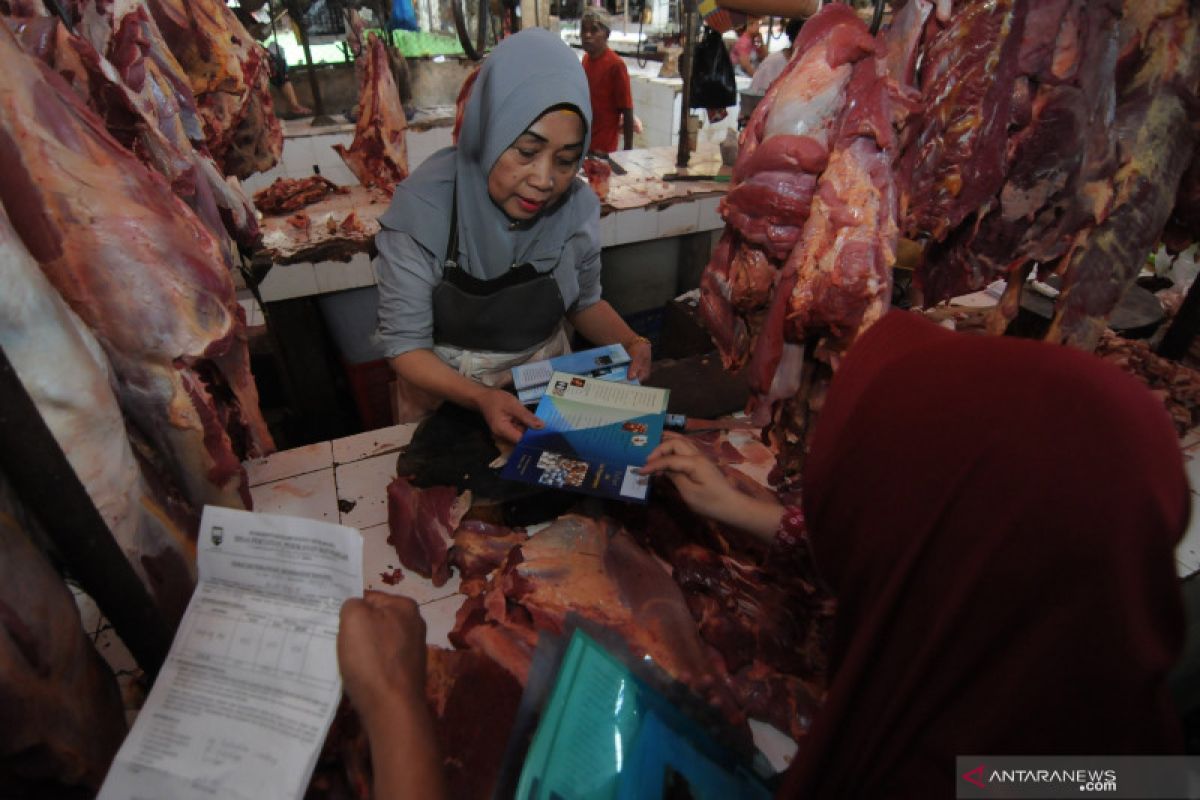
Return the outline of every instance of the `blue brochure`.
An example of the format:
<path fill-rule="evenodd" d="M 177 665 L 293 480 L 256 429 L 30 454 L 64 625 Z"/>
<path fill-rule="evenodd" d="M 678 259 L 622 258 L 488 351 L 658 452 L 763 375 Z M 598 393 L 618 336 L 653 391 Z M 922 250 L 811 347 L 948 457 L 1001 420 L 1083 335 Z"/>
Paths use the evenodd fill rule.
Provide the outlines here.
<path fill-rule="evenodd" d="M 541 399 L 554 372 L 564 372 L 586 377 L 597 377 L 605 380 L 628 382 L 628 366 L 631 360 L 628 354 L 621 345 L 615 344 L 587 350 L 569 353 L 546 360 L 520 365 L 511 369 L 515 391 L 523 404 L 532 405 Z"/>
<path fill-rule="evenodd" d="M 669 392 L 665 389 L 637 386 L 555 371 L 548 383 L 548 388 L 535 413 L 545 424 L 543 429 L 526 431 L 501 474 L 506 478 L 583 493 L 645 503 L 649 481 L 636 471 L 661 440 Z"/>

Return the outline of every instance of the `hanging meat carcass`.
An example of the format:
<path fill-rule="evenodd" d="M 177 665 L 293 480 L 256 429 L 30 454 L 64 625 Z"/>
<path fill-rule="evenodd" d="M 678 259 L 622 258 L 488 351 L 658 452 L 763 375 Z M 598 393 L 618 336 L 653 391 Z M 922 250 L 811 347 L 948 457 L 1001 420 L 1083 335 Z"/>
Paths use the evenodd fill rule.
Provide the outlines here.
<path fill-rule="evenodd" d="M 31 540 L 35 535 L 12 491 L 0 475 L 0 721 L 0 784 L 6 797 L 21 798 L 94 797 L 127 730 L 119 690 L 111 672 L 85 634 L 73 596 L 49 561 Z"/>
<path fill-rule="evenodd" d="M 382 189 L 390 195 L 396 184 L 405 179 L 409 173 L 406 145 L 406 116 L 392 75 L 384 42 L 378 35 L 371 35 L 366 50 L 366 65 L 359 88 L 358 116 L 354 138 L 349 149 L 341 145 L 333 146 L 362 185 Z"/>
<path fill-rule="evenodd" d="M 1063 0 L 1037 4 L 1014 0 L 999 5 L 973 1 L 956 13 L 948 26 L 929 32 L 920 79 L 923 104 L 931 112 L 914 117 L 905 137 L 909 142 L 899 164 L 906 208 L 904 223 L 908 237 L 932 242 L 918 277 L 929 303 L 981 287 L 995 278 L 1012 274 L 1018 287 L 1034 262 L 1050 263 L 1067 253 L 1079 235 L 1104 218 L 1108 211 L 1116 151 L 1114 70 L 1117 53 L 1118 3 Z M 1005 310 L 1015 312 L 1012 297 L 1006 299 Z"/>
<path fill-rule="evenodd" d="M 282 129 L 274 113 L 269 88 L 269 69 L 266 51 L 254 41 L 223 0 L 144 0 L 170 49 L 186 72 L 196 99 L 208 148 L 224 174 L 244 178 L 255 172 L 269 170 L 278 160 L 282 150 Z"/>
<path fill-rule="evenodd" d="M 166 47 L 156 26 L 143 6 L 135 6 L 116 22 L 111 5 L 99 11 L 92 0 L 85 0 L 76 10 L 89 24 L 80 26 L 94 37 L 89 39 L 74 35 L 55 17 L 9 18 L 9 22 L 28 52 L 35 54 L 61 74 L 87 104 L 103 118 L 113 136 L 147 164 L 165 175 L 175 191 L 219 237 L 226 232 L 245 248 L 256 245 L 261 235 L 252 206 L 236 180 L 223 177 L 206 151 L 195 102 L 185 74 Z"/>
<path fill-rule="evenodd" d="M 181 617 L 194 585 L 194 545 L 188 532 L 194 529 L 191 520 L 175 519 L 147 482 L 129 440 L 125 422 L 112 389 L 106 357 L 88 328 L 67 308 L 24 247 L 0 207 L 0 328 L 0 345 L 104 521 L 166 618 L 174 622 Z"/>
<path fill-rule="evenodd" d="M 1195 4 L 1168 0 L 1145 2 L 1126 0 L 1121 29 L 1122 52 L 1117 67 L 1117 102 L 1115 124 L 1119 140 L 1119 162 L 1110 187 L 1111 204 L 1106 216 L 1057 266 L 1063 277 L 1063 288 L 1047 339 L 1093 350 L 1105 328 L 1105 321 L 1137 276 L 1146 257 L 1161 236 L 1172 210 L 1181 180 L 1197 148 L 1196 127 L 1200 117 L 1200 9 Z"/>
<path fill-rule="evenodd" d="M 1048 2 L 971 0 L 956 7 L 952 17 L 927 26 L 919 81 L 924 109 L 904 131 L 905 150 L 899 164 L 905 234 L 928 244 L 918 277 L 927 304 L 976 289 L 999 277 L 1008 277 L 1008 290 L 989 328 L 1002 332 L 1018 308 L 1021 289 L 1032 267 L 1061 274 L 1065 283 L 1048 339 L 1092 349 L 1111 312 L 1162 232 L 1195 144 L 1187 110 L 1195 106 L 1200 67 L 1196 12 L 1180 1 L 1054 0 Z"/>
<path fill-rule="evenodd" d="M 891 294 L 890 270 L 896 245 L 896 197 L 890 166 L 894 148 L 892 95 L 884 49 L 848 6 L 833 3 L 806 23 L 795 42 L 793 58 L 756 108 L 743 133 L 730 191 L 720 207 L 728 227 L 701 279 L 701 312 L 728 369 L 747 364 L 755 423 L 773 423 L 773 436 L 786 471 L 793 472 L 801 457 L 803 424 L 811 391 L 801 392 L 806 346 L 814 346 L 825 362 L 836 362 L 837 354 L 888 308 Z"/>
<path fill-rule="evenodd" d="M 172 476 L 193 504 L 249 505 L 249 495 L 241 460 L 273 449 L 270 436 L 259 411 L 257 390 L 249 370 L 243 311 L 236 301 L 230 270 L 220 243 L 171 189 L 159 173 L 151 171 L 108 134 L 103 123 L 50 68 L 22 51 L 7 28 L 0 29 L 0 60 L 8 71 L 0 89 L 0 149 L 6 169 L 0 177 L 0 198 L 26 246 L 60 294 L 97 335 L 115 371 L 119 399 L 128 420 L 139 429 L 171 468 Z"/>

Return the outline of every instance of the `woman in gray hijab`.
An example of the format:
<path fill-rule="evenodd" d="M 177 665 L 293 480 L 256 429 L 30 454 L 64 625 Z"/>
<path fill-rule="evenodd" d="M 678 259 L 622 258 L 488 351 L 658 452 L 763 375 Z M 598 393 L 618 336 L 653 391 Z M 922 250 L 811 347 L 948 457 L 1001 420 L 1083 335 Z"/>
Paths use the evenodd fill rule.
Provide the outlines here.
<path fill-rule="evenodd" d="M 587 80 L 575 54 L 551 32 L 533 27 L 504 40 L 485 61 L 467 101 L 457 145 L 434 154 L 399 185 L 376 238 L 379 315 L 378 337 L 398 379 L 402 422 L 418 419 L 446 400 L 480 411 L 496 436 L 516 442 L 526 426 L 541 424 L 514 396 L 502 390 L 512 366 L 561 354 L 568 350 L 564 319 L 595 345 L 622 343 L 633 357 L 632 378 L 647 375 L 651 350 L 600 296 L 599 200 L 578 176 L 579 163 L 588 146 L 591 112 Z"/>

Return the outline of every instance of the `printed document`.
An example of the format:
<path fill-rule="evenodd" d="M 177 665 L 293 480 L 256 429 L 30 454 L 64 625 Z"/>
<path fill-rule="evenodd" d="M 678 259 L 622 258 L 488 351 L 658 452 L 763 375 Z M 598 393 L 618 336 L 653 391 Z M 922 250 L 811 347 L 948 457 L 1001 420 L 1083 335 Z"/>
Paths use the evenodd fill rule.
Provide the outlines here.
<path fill-rule="evenodd" d="M 98 796 L 100 800 L 213 800 L 299 800 L 303 795 L 343 691 L 335 654 L 341 602 L 362 593 L 362 539 L 355 529 L 310 520 L 208 507 L 204 508 L 198 543 L 199 581 L 163 667 Z"/>

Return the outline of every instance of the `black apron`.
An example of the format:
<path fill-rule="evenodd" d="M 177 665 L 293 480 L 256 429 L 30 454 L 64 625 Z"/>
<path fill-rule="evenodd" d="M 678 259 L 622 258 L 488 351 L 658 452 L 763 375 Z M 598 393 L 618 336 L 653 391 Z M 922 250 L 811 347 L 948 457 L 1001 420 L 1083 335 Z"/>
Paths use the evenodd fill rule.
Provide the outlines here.
<path fill-rule="evenodd" d="M 469 275 L 457 265 L 457 213 L 455 196 L 441 282 L 434 290 L 432 297 L 435 344 L 452 346 L 467 350 L 503 352 L 521 352 L 549 339 L 563 320 L 565 306 L 554 273 L 538 273 L 531 263 L 516 266 L 497 278 L 484 280 Z"/>

